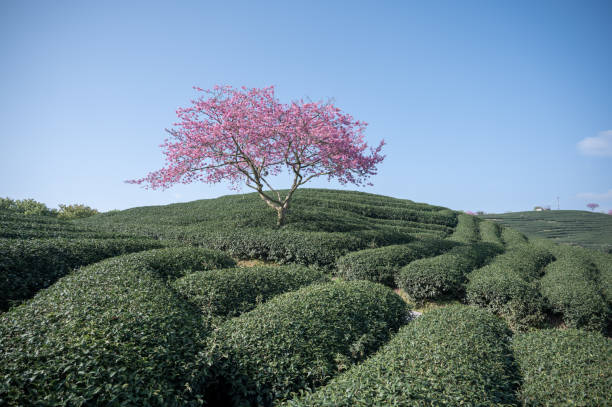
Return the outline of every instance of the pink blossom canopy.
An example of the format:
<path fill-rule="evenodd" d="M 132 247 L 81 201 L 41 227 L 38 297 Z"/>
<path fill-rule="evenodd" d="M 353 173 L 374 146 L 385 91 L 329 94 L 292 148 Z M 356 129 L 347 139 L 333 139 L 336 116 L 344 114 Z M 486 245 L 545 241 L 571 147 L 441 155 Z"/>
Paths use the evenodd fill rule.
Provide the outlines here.
<path fill-rule="evenodd" d="M 195 89 L 206 96 L 192 101 L 191 106 L 177 109 L 178 121 L 175 129 L 169 130 L 171 137 L 162 144 L 167 164 L 164 168 L 149 174 L 144 178 L 126 182 L 146 185 L 152 188 L 167 188 L 176 183 L 190 183 L 196 181 L 211 183 L 229 181 L 235 189 L 243 183 L 259 191 L 264 183 L 269 187 L 266 177 L 277 175 L 287 168 L 294 176 L 294 188 L 315 177 L 325 175 L 342 183 L 363 184 L 368 177 L 376 174 L 376 165 L 384 159 L 380 152 L 384 142 L 366 152 L 368 147 L 364 140 L 364 131 L 367 124 L 356 120 L 331 104 L 300 101 L 282 105 L 274 96 L 274 87 L 259 89 L 236 89 L 226 86 L 217 86 L 211 90 Z"/>

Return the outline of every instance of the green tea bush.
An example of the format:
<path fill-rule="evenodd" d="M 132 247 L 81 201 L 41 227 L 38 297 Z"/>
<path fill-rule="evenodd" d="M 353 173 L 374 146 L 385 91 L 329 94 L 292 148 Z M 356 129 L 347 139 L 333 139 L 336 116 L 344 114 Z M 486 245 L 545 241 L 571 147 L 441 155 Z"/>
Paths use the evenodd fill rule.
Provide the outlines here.
<path fill-rule="evenodd" d="M 352 252 L 338 259 L 337 264 L 337 272 L 338 276 L 346 280 L 367 280 L 384 284 L 393 287 L 395 284 L 395 279 L 396 275 L 402 267 L 414 260 L 426 257 L 437 255 L 458 244 L 449 240 L 433 239 L 420 239 L 404 245 L 394 245 L 373 249 L 369 249 Z"/>
<path fill-rule="evenodd" d="M 6 239 L 0 239 L 0 310 L 5 310 L 12 304 L 31 297 L 38 291 L 50 285 L 76 267 L 93 263 L 106 258 L 133 252 L 162 247 L 162 242 L 148 239 L 34 239 L 28 240 Z"/>
<path fill-rule="evenodd" d="M 194 243 L 200 243 L 207 247 L 225 251 L 238 258 L 255 258 L 264 259 L 280 263 L 296 263 L 321 267 L 331 267 L 335 262 L 337 258 L 352 250 L 357 250 L 365 246 L 366 242 L 356 237 L 346 233 L 302 232 L 287 230 L 241 229 L 207 234 L 190 241 Z"/>
<path fill-rule="evenodd" d="M 235 262 L 228 254 L 215 250 L 196 247 L 169 247 L 164 249 L 144 251 L 130 256 L 130 262 L 153 272 L 162 279 L 172 281 L 196 271 L 201 271 L 230 268 L 236 266 Z"/>
<path fill-rule="evenodd" d="M 507 227 L 502 227 L 501 232 L 501 239 L 509 249 L 510 248 L 517 246 L 523 245 L 527 243 L 527 239 L 525 235 L 514 229 Z"/>
<path fill-rule="evenodd" d="M 130 237 L 129 235 L 106 232 L 102 231 L 98 228 L 89 226 L 76 225 L 61 219 L 54 217 L 38 215 L 25 215 L 11 211 L 0 211 L 0 238 L 19 238 L 23 239 L 36 238 L 50 238 L 54 237 L 75 238 L 107 238 Z"/>
<path fill-rule="evenodd" d="M 515 336 L 513 341 L 514 355 L 519 366 L 523 381 L 519 394 L 521 406 L 608 406 L 611 400 L 612 372 L 612 342 L 600 334 L 573 329 L 535 331 Z"/>
<path fill-rule="evenodd" d="M 265 266 L 216 270 L 204 272 L 195 272 L 177 280 L 172 284 L 173 288 L 191 302 L 201 308 L 203 312 L 228 317 L 236 316 L 252 309 L 258 304 L 268 300 L 274 296 L 289 291 L 317 282 L 324 282 L 329 281 L 329 277 L 321 271 L 299 265 L 291 265 L 287 266 Z"/>
<path fill-rule="evenodd" d="M 478 219 L 474 216 L 466 214 L 458 214 L 458 222 L 456 228 L 454 232 L 448 239 L 463 243 L 472 243 L 476 242 L 480 239 L 479 234 L 478 223 Z"/>
<path fill-rule="evenodd" d="M 504 406 L 517 405 L 515 391 L 519 380 L 512 356 L 510 332 L 504 322 L 487 311 L 471 307 L 458 305 L 434 310 L 425 314 L 402 328 L 391 341 L 370 358 L 335 378 L 325 386 L 313 392 L 307 391 L 281 405 L 294 407 L 301 406 L 442 406 Z"/>
<path fill-rule="evenodd" d="M 540 326 L 544 319 L 544 302 L 535 284 L 528 282 L 516 275 L 495 266 L 486 266 L 473 272 L 468 275 L 469 282 L 466 287 L 466 299 L 468 303 L 489 309 L 495 313 L 504 317 L 513 328 L 519 330 Z"/>
<path fill-rule="evenodd" d="M 496 244 L 503 245 L 503 241 L 501 239 L 501 233 L 499 225 L 497 223 L 490 221 L 481 221 L 479 224 L 479 228 L 480 236 L 482 241 Z"/>
<path fill-rule="evenodd" d="M 37 405 L 56 406 L 95 405 L 99 406 L 120 405 L 181 406 L 198 404 L 206 384 L 207 361 L 199 356 L 204 349 L 204 339 L 211 329 L 196 308 L 184 300 L 168 286 L 161 276 L 179 272 L 185 264 L 172 260 L 162 262 L 157 255 L 149 256 L 137 253 L 112 258 L 86 267 L 61 279 L 26 303 L 0 316 L 0 404 L 10 406 Z M 198 263 L 209 264 L 205 253 Z M 172 254 L 171 250 L 162 249 L 154 252 Z M 162 275 L 157 269 L 162 263 L 165 269 Z"/>
<path fill-rule="evenodd" d="M 427 205 L 421 205 L 420 207 L 410 206 L 397 206 L 385 204 L 383 205 L 373 205 L 370 203 L 361 203 L 356 200 L 344 200 L 326 199 L 323 205 L 328 208 L 340 209 L 371 218 L 392 219 L 412 221 L 422 223 L 430 223 L 454 227 L 457 223 L 457 216 L 453 211 L 447 210 L 425 210 L 433 207 Z M 310 204 L 316 204 L 311 199 Z"/>
<path fill-rule="evenodd" d="M 292 392 L 321 385 L 339 372 L 372 353 L 382 344 L 407 320 L 407 307 L 401 298 L 384 286 L 365 281 L 316 284 L 278 296 L 248 312 L 228 321 L 210 337 L 211 377 L 208 398 L 214 405 L 269 405 L 275 400 L 284 400 Z"/>
<path fill-rule="evenodd" d="M 513 328 L 521 330 L 531 326 L 538 326 L 543 322 L 544 316 L 543 312 L 544 302 L 537 287 L 537 280 L 541 275 L 544 268 L 553 258 L 552 254 L 543 247 L 527 244 L 517 244 L 505 253 L 498 256 L 489 264 L 466 275 L 469 281 L 466 287 L 466 299 L 471 304 L 489 308 L 494 312 L 505 317 Z"/>
<path fill-rule="evenodd" d="M 503 251 L 499 245 L 487 243 L 476 243 L 472 245 L 455 247 L 442 255 L 416 260 L 403 267 L 396 276 L 396 285 L 403 290 L 415 301 L 432 300 L 450 296 L 454 298 L 459 298 L 463 296 L 466 274 L 481 266 L 489 259 Z"/>
<path fill-rule="evenodd" d="M 599 271 L 599 285 L 601 288 L 601 292 L 609 307 L 612 307 L 612 255 L 594 250 L 589 250 L 588 252 L 592 261 Z"/>
<path fill-rule="evenodd" d="M 581 249 L 564 246 L 559 248 L 557 260 L 546 267 L 546 272 L 540 283 L 540 291 L 553 311 L 562 315 L 564 323 L 569 327 L 591 330 L 602 331 L 606 328 L 610 312 L 609 306 L 600 292 L 598 282 L 598 271 L 588 255 Z"/>

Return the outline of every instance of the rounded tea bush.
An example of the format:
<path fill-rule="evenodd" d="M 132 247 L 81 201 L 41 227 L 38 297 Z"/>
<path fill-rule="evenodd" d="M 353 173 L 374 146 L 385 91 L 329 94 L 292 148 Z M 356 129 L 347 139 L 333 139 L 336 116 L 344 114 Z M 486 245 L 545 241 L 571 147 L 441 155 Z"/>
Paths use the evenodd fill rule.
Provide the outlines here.
<path fill-rule="evenodd" d="M 329 277 L 321 271 L 299 265 L 289 265 L 287 266 L 265 266 L 216 270 L 192 273 L 173 282 L 172 287 L 192 303 L 201 308 L 203 312 L 229 317 L 238 315 L 252 309 L 259 303 L 266 301 L 276 295 L 318 282 L 324 282 L 329 281 Z"/>
<path fill-rule="evenodd" d="M 224 268 L 228 268 L 236 266 L 235 261 L 225 253 L 215 250 L 198 247 L 190 247 L 173 247 L 156 250 L 143 251 L 130 257 L 131 264 L 137 264 L 141 267 L 152 271 L 159 277 L 164 279 L 173 280 L 196 271 L 211 270 Z"/>
<path fill-rule="evenodd" d="M 519 392 L 521 405 L 530 406 L 608 406 L 612 397 L 612 342 L 599 333 L 582 331 L 577 329 L 557 330 L 550 329 L 530 332 L 515 336 L 513 342 L 514 354 L 524 381 Z"/>
<path fill-rule="evenodd" d="M 338 259 L 337 264 L 337 275 L 346 280 L 366 280 L 383 284 L 391 287 L 395 286 L 395 281 L 396 275 L 403 266 L 417 259 L 437 255 L 449 249 L 457 244 L 451 241 L 438 239 L 431 239 L 423 238 L 404 245 L 394 245 L 352 252 Z"/>
<path fill-rule="evenodd" d="M 0 239 L 0 310 L 7 310 L 11 304 L 30 298 L 41 289 L 49 286 L 74 268 L 96 262 L 111 257 L 129 253 L 163 247 L 161 242 L 150 239 L 73 239 L 56 238 L 52 239 Z"/>
<path fill-rule="evenodd" d="M 478 228 L 479 219 L 474 216 L 466 214 L 459 214 L 457 218 L 458 218 L 458 222 L 456 228 L 454 232 L 448 239 L 464 243 L 474 243 L 480 239 L 479 232 L 479 226 Z"/>
<path fill-rule="evenodd" d="M 387 287 L 366 281 L 339 282 L 312 285 L 278 296 L 248 312 L 228 321 L 210 337 L 209 345 L 211 361 L 212 377 L 207 395 L 212 403 L 218 405 L 270 405 L 273 401 L 286 399 L 292 392 L 321 385 L 341 371 L 375 351 L 406 321 L 408 308 L 403 300 Z"/>
<path fill-rule="evenodd" d="M 589 258 L 580 256 L 581 251 L 575 251 L 568 247 L 566 254 L 560 256 L 558 260 L 546 266 L 546 275 L 541 279 L 540 288 L 542 294 L 553 311 L 562 315 L 564 323 L 569 327 L 600 331 L 605 330 L 610 312 L 609 306 L 600 291 L 597 275 L 598 271 Z"/>
<path fill-rule="evenodd" d="M 483 221 L 479 223 L 479 230 L 481 239 L 483 242 L 487 242 L 502 245 L 500 226 L 496 223 L 492 221 Z"/>
<path fill-rule="evenodd" d="M 198 403 L 205 386 L 207 372 L 205 360 L 198 356 L 204 349 L 204 339 L 211 329 L 196 308 L 184 300 L 169 287 L 157 268 L 163 264 L 163 272 L 168 275 L 183 268 L 186 263 L 172 258 L 176 249 L 162 249 L 151 252 L 131 254 L 113 258 L 86 267 L 61 279 L 26 303 L 0 316 L 0 404 L 11 406 L 36 405 L 131 405 L 180 406 Z M 201 265 L 224 255 L 192 248 L 194 264 Z M 164 253 L 170 257 L 163 261 Z M 184 255 L 190 251 L 181 249 Z"/>
<path fill-rule="evenodd" d="M 466 287 L 466 299 L 468 303 L 489 309 L 495 313 L 504 317 L 513 328 L 521 330 L 534 326 L 540 326 L 544 319 L 543 309 L 544 302 L 536 286 L 528 282 L 504 268 L 494 265 L 489 265 L 474 271 L 468 275 L 469 281 Z"/>
<path fill-rule="evenodd" d="M 441 255 L 413 261 L 401 269 L 396 278 L 396 285 L 406 292 L 413 300 L 418 301 L 437 299 L 447 296 L 457 298 L 462 297 L 467 273 L 480 266 L 487 260 L 503 250 L 499 245 L 484 243 L 478 243 L 468 246 L 458 246 Z"/>
<path fill-rule="evenodd" d="M 425 314 L 402 328 L 391 341 L 370 358 L 340 375 L 318 390 L 302 392 L 282 406 L 301 406 L 373 406 L 502 406 L 517 405 L 515 392 L 519 379 L 512 355 L 510 332 L 504 322 L 486 310 L 468 306 L 458 305 L 437 309 Z"/>

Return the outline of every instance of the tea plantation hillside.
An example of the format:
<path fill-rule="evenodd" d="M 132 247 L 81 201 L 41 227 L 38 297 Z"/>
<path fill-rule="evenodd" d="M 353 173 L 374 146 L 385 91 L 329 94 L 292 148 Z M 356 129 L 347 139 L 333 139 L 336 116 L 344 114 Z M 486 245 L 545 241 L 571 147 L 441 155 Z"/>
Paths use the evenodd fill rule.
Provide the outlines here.
<path fill-rule="evenodd" d="M 612 253 L 612 216 L 604 214 L 584 211 L 566 210 L 552 210 L 548 211 L 537 211 L 517 212 L 502 214 L 492 214 L 480 215 L 481 218 L 495 221 L 520 231 L 529 236 L 548 238 L 556 242 L 580 246 Z"/>
<path fill-rule="evenodd" d="M 218 198 L 164 206 L 141 207 L 108 214 L 103 214 L 77 221 L 76 225 L 109 232 L 177 241 L 185 244 L 198 245 L 224 250 L 237 257 L 246 258 L 262 258 L 279 262 L 293 262 L 323 266 L 332 266 L 338 256 L 354 250 L 409 242 L 417 238 L 441 239 L 451 234 L 457 222 L 457 214 L 449 209 L 392 198 L 357 192 L 327 190 L 305 189 L 296 191 L 284 228 L 277 230 L 275 222 L 275 215 L 255 193 L 242 195 L 231 195 Z"/>
<path fill-rule="evenodd" d="M 70 221 L 0 212 L 0 406 L 285 406 L 471 405 L 476 406 L 607 406 L 612 398 L 612 343 L 609 338 L 612 312 L 612 254 L 527 237 L 515 229 L 445 208 L 359 192 L 309 189 L 298 191 L 284 227 L 276 228 L 276 215 L 254 194 L 236 195 L 172 205 L 136 208 Z M 430 311 L 415 319 L 409 307 L 431 304 Z"/>

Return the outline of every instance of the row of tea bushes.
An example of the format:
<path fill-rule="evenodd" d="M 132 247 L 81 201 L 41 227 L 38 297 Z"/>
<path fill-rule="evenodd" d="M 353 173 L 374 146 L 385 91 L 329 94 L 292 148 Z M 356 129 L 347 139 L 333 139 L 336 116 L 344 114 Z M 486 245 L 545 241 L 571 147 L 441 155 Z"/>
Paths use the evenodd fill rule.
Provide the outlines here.
<path fill-rule="evenodd" d="M 501 238 L 501 230 L 500 226 L 496 223 L 491 221 L 480 221 L 479 224 L 479 233 L 482 241 L 485 242 L 501 245 L 503 246 L 503 242 Z"/>
<path fill-rule="evenodd" d="M 513 246 L 503 254 L 495 257 L 491 263 L 468 274 L 468 283 L 466 287 L 466 298 L 469 303 L 490 309 L 494 312 L 505 317 L 514 329 L 524 329 L 530 326 L 537 326 L 543 322 L 544 316 L 543 312 L 544 303 L 537 286 L 537 282 L 540 277 L 545 266 L 554 259 L 552 254 L 544 248 L 530 244 L 518 244 Z"/>
<path fill-rule="evenodd" d="M 447 210 L 447 208 L 421 203 L 417 203 L 407 199 L 403 199 L 380 195 L 356 191 L 324 189 L 312 189 L 304 188 L 297 191 L 295 195 L 297 203 L 306 200 L 317 200 L 323 202 L 333 200 L 356 202 L 361 204 L 379 206 L 385 206 L 427 211 L 438 211 Z"/>
<path fill-rule="evenodd" d="M 441 255 L 413 261 L 402 268 L 396 276 L 396 284 L 401 289 L 412 299 L 418 301 L 441 299 L 444 297 L 463 298 L 466 275 L 473 270 L 481 266 L 489 259 L 503 252 L 503 248 L 497 244 L 480 242 L 470 245 L 458 246 Z"/>
<path fill-rule="evenodd" d="M 593 250 L 589 250 L 587 253 L 589 254 L 592 261 L 598 269 L 599 273 L 598 277 L 599 281 L 598 284 L 605 299 L 609 307 L 612 307 L 612 254 L 609 254 Z"/>
<path fill-rule="evenodd" d="M 458 222 L 454 232 L 448 239 L 467 244 L 474 243 L 480 240 L 478 224 L 478 219 L 474 216 L 466 214 L 458 214 Z"/>
<path fill-rule="evenodd" d="M 608 304 L 601 293 L 599 283 L 599 272 L 585 249 L 562 245 L 555 248 L 556 261 L 549 264 L 546 268 L 544 277 L 540 280 L 540 290 L 552 311 L 562 315 L 564 323 L 569 327 L 600 331 L 606 330 L 610 315 L 610 309 Z"/>
<path fill-rule="evenodd" d="M 294 263 L 324 267 L 329 267 L 333 265 L 337 258 L 352 250 L 357 250 L 365 246 L 364 240 L 347 233 L 302 232 L 287 230 L 247 229 L 230 230 L 207 234 L 196 240 L 204 246 L 225 251 L 238 258 L 255 258 L 264 259 L 280 263 Z M 405 236 L 406 240 L 412 240 L 411 236 Z"/>
<path fill-rule="evenodd" d="M 180 406 L 197 404 L 206 386 L 207 363 L 201 356 L 205 346 L 204 338 L 210 331 L 197 308 L 185 301 L 164 282 L 188 267 L 195 268 L 233 264 L 232 259 L 219 252 L 195 248 L 170 248 L 115 257 L 86 267 L 59 280 L 49 288 L 40 292 L 30 301 L 0 316 L 0 405 L 13 406 L 36 405 L 96 405 L 100 406 L 121 405 Z"/>
<path fill-rule="evenodd" d="M 501 238 L 507 248 L 512 248 L 526 244 L 528 241 L 524 234 L 514 229 L 506 227 L 502 227 L 501 232 Z"/>
<path fill-rule="evenodd" d="M 519 379 L 515 366 L 512 361 L 511 334 L 504 322 L 484 309 L 458 305 L 434 310 L 425 314 L 401 329 L 390 342 L 361 364 L 351 368 L 318 390 L 303 392 L 282 406 L 328 406 L 425 406 L 436 405 L 507 406 L 516 404 L 516 389 Z"/>
<path fill-rule="evenodd" d="M 418 259 L 437 255 L 446 251 L 457 245 L 457 243 L 452 241 L 441 239 L 430 239 L 424 238 L 402 245 L 392 245 L 379 248 L 356 251 L 350 253 L 338 259 L 337 264 L 337 275 L 346 280 L 366 280 L 381 283 L 391 287 L 395 286 L 395 279 L 397 274 L 402 267 L 411 262 Z"/>
<path fill-rule="evenodd" d="M 195 272 L 179 279 L 172 283 L 172 287 L 189 301 L 200 308 L 203 313 L 209 313 L 224 317 L 231 317 L 239 315 L 254 308 L 259 304 L 268 300 L 276 295 L 318 282 L 329 282 L 329 277 L 319 270 L 299 265 L 289 265 L 287 266 L 263 266 L 244 268 L 223 269 L 204 272 Z"/>
<path fill-rule="evenodd" d="M 274 400 L 281 401 L 289 397 L 292 392 L 321 385 L 337 374 L 376 351 L 407 319 L 407 306 L 400 297 L 384 286 L 366 281 L 352 281 L 316 284 L 278 296 L 248 312 L 226 322 L 210 337 L 209 346 L 211 361 L 211 370 L 207 398 L 214 405 L 270 405 Z"/>
<path fill-rule="evenodd" d="M 61 220 L 54 217 L 18 214 L 8 211 L 4 211 L 0 210 L 0 238 L 17 238 L 21 239 L 44 238 L 105 238 L 120 237 L 110 233 L 101 231 L 91 227 L 78 226 L 64 220 Z"/>
<path fill-rule="evenodd" d="M 161 247 L 164 245 L 158 241 L 149 239 L 58 239 L 0 239 L 0 310 L 6 310 L 10 305 L 31 297 L 38 291 L 50 285 L 76 267 L 93 263 L 103 259 L 123 254 Z"/>
<path fill-rule="evenodd" d="M 379 219 L 389 219 L 409 221 L 427 224 L 435 224 L 453 227 L 457 224 L 456 215 L 453 211 L 447 209 L 435 210 L 431 207 L 426 205 L 419 207 L 411 206 L 377 205 L 373 205 L 369 203 L 363 203 L 353 200 L 344 200 L 328 199 L 322 200 L 316 197 L 309 198 L 303 198 L 298 201 L 298 205 L 305 204 L 310 206 L 339 209 L 370 218 Z"/>
<path fill-rule="evenodd" d="M 573 329 L 561 330 L 550 329 L 534 331 L 517 335 L 513 339 L 514 357 L 518 363 L 523 381 L 519 394 L 521 405 L 530 406 L 607 406 L 612 399 L 612 341 L 598 333 Z"/>

